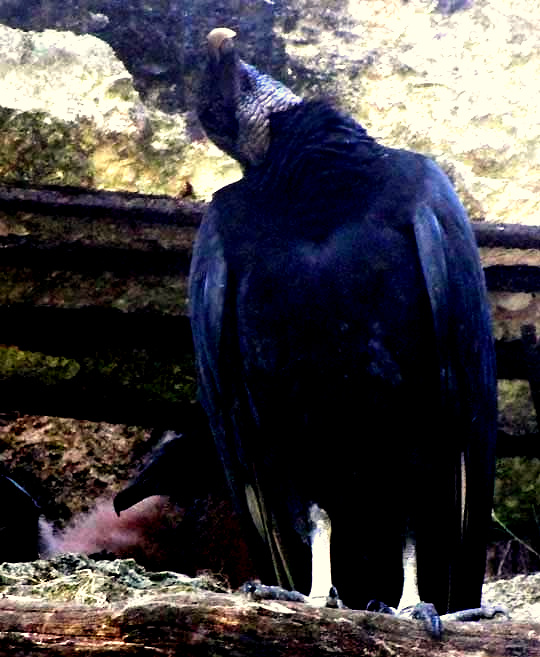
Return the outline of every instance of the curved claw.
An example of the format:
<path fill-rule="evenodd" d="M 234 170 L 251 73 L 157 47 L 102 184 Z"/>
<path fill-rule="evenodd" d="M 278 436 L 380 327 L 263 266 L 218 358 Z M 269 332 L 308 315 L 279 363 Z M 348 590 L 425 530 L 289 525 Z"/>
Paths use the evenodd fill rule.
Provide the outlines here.
<path fill-rule="evenodd" d="M 317 607 L 323 607 L 339 609 L 348 609 L 340 599 L 336 588 L 332 586 L 327 597 L 323 599 L 306 596 L 295 590 L 288 590 L 278 586 L 266 586 L 257 581 L 248 581 L 242 586 L 240 590 L 254 600 L 277 600 L 303 603 Z"/>
<path fill-rule="evenodd" d="M 368 611 L 387 614 L 396 615 L 396 609 L 387 605 L 383 602 L 375 599 L 371 599 L 367 604 L 366 609 Z"/>
<path fill-rule="evenodd" d="M 304 595 L 294 590 L 290 591 L 278 586 L 268 586 L 255 581 L 248 581 L 241 587 L 241 591 L 247 594 L 254 600 L 276 600 L 298 602 L 306 603 L 310 600 Z"/>
<path fill-rule="evenodd" d="M 329 592 L 326 603 L 326 607 L 330 608 L 343 609 L 348 609 L 348 607 L 344 604 L 340 598 L 337 590 L 335 586 L 332 586 Z"/>
<path fill-rule="evenodd" d="M 367 610 L 376 612 L 389 614 L 411 618 L 422 621 L 432 639 L 440 640 L 442 636 L 443 625 L 440 617 L 433 604 L 421 602 L 396 611 L 395 609 L 378 600 L 371 600 L 367 606 Z"/>
<path fill-rule="evenodd" d="M 442 636 L 442 621 L 433 604 L 429 603 L 420 602 L 411 609 L 411 614 L 412 618 L 423 621 L 424 624 L 428 632 L 432 637 L 433 639 L 440 640 Z"/>

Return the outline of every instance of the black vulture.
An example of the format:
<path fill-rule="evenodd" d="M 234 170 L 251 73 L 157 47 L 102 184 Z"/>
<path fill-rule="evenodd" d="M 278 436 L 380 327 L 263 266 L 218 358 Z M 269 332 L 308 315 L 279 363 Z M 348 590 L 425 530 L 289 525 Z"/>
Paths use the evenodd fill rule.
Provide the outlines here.
<path fill-rule="evenodd" d="M 217 454 L 206 416 L 197 403 L 183 413 L 183 427 L 181 433 L 165 432 L 152 454 L 148 462 L 136 478 L 115 496 L 113 501 L 114 509 L 117 515 L 150 496 L 157 495 L 168 496 L 181 507 L 189 509 L 201 499 L 210 494 L 225 495 L 226 485 L 221 464 Z M 185 464 L 180 477 L 178 470 L 178 463 Z"/>
<path fill-rule="evenodd" d="M 158 562 L 157 567 L 175 569 L 190 575 L 203 571 L 219 573 L 232 587 L 236 588 L 257 575 L 242 535 L 239 519 L 233 510 L 223 470 L 205 414 L 196 404 L 182 413 L 182 433 L 166 432 L 152 453 L 145 467 L 132 482 L 115 496 L 113 504 L 117 515 L 151 496 L 168 496 L 181 509 L 182 520 L 174 525 L 174 532 L 166 529 L 171 526 L 164 513 L 161 519 L 163 531 L 155 521 L 149 528 L 143 515 L 140 522 L 141 546 L 150 553 L 144 565 L 155 569 L 156 561 L 152 555 L 161 548 L 166 557 L 171 557 L 169 565 Z M 121 536 L 122 532 L 119 524 L 115 533 Z M 153 539 L 155 546 L 147 539 Z"/>
<path fill-rule="evenodd" d="M 0 562 L 20 562 L 38 560 L 41 543 L 39 520 L 41 512 L 39 506 L 26 490 L 11 478 L 5 475 L 0 475 L 0 496 L 3 502 L 0 514 Z"/>
<path fill-rule="evenodd" d="M 480 606 L 493 492 L 496 425 L 496 376 L 489 310 L 482 268 L 467 215 L 445 173 L 430 159 L 414 152 L 385 147 L 369 136 L 361 125 L 326 102 L 304 100 L 242 60 L 235 50 L 232 30 L 217 28 L 208 35 L 209 54 L 198 101 L 198 116 L 209 138 L 243 165 L 243 179 L 216 192 L 203 221 L 195 244 L 190 277 L 190 305 L 201 401 L 205 408 L 236 508 L 243 519 L 247 540 L 262 580 L 307 593 L 314 602 L 326 600 L 335 585 L 344 604 L 359 609 L 376 599 L 399 609 L 420 599 L 434 604 L 439 613 Z"/>

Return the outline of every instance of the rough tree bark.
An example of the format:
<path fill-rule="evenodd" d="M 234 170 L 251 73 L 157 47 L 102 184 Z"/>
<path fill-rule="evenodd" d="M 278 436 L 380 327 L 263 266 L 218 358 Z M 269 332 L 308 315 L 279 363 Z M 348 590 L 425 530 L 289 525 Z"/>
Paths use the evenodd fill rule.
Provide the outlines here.
<path fill-rule="evenodd" d="M 96 656 L 153 655 L 181 655 L 185 657 L 218 656 L 253 657 L 351 655 L 378 657 L 430 657 L 436 655 L 452 657 L 525 655 L 532 657 L 540 654 L 540 624 L 486 623 L 447 623 L 442 641 L 438 642 L 430 638 L 420 623 L 373 613 L 311 608 L 301 604 L 277 602 L 250 602 L 243 595 L 205 592 L 191 592 L 137 600 L 104 608 L 69 604 L 61 604 L 9 596 L 0 599 L 0 655 L 33 657 L 39 655 L 70 657 L 74 655 Z"/>

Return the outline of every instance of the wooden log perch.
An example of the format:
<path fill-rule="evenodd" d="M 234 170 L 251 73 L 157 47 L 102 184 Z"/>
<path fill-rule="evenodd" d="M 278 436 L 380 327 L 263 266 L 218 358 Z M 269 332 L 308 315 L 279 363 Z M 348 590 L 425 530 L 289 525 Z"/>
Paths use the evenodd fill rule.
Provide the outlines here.
<path fill-rule="evenodd" d="M 2 265 L 0 272 L 0 412 L 52 415 L 152 426 L 159 417 L 161 426 L 177 426 L 196 393 L 190 325 L 187 316 L 187 285 L 192 243 L 207 204 L 189 199 L 57 186 L 0 185 L 0 249 Z M 540 350 L 535 341 L 497 340 L 498 377 L 504 379 L 524 379 L 530 382 L 534 406 L 540 414 Z M 500 247 L 525 249 L 540 248 L 540 227 L 475 222 L 473 226 L 479 245 L 491 249 L 494 263 Z M 540 293 L 540 256 L 528 264 L 489 264 L 484 269 L 490 291 Z M 510 453 L 513 445 L 529 454 L 540 454 L 540 441 L 531 436 L 519 441 L 505 434 L 499 442 L 502 453 Z M 537 302 L 530 300 L 531 315 L 522 320 L 534 323 Z"/>
<path fill-rule="evenodd" d="M 89 229 L 95 222 L 106 220 L 112 222 L 117 228 L 130 226 L 130 239 L 119 244 L 103 244 L 91 231 L 60 239 L 48 236 L 8 234 L 0 237 L 3 266 L 30 267 L 39 273 L 49 270 L 54 271 L 88 272 L 111 271 L 135 275 L 162 274 L 173 271 L 187 275 L 191 253 L 191 243 L 206 208 L 206 203 L 185 198 L 58 186 L 28 186 L 0 185 L 0 211 L 10 214 L 29 213 L 37 216 L 77 218 Z M 479 247 L 513 249 L 540 249 L 540 227 L 514 224 L 491 224 L 475 221 L 472 225 Z M 485 268 L 488 289 L 517 292 L 540 292 L 540 267 L 527 265 L 503 266 L 494 265 Z M 158 231 L 167 227 L 175 229 L 184 237 L 172 245 L 165 239 L 166 247 L 158 242 L 156 234 L 146 235 L 137 233 L 137 227 L 152 226 Z"/>
<path fill-rule="evenodd" d="M 130 192 L 116 192 L 64 186 L 41 186 L 7 185 L 0 185 L 0 211 L 26 211 L 49 215 L 78 215 L 88 217 L 105 215 L 119 219 L 150 221 L 154 223 L 175 224 L 185 226 L 198 226 L 206 208 L 206 203 L 193 201 L 187 198 L 174 198 L 163 195 L 148 195 Z M 526 226 L 518 224 L 497 224 L 477 221 L 472 224 L 479 247 L 489 248 L 540 249 L 540 226 Z"/>
<path fill-rule="evenodd" d="M 540 655 L 540 624 L 515 624 L 510 622 L 446 623 L 441 642 L 431 639 L 419 622 L 373 613 L 311 608 L 301 604 L 278 602 L 251 602 L 241 595 L 206 592 L 189 592 L 142 598 L 108 607 L 95 607 L 8 596 L 0 599 L 0 654 L 18 657 L 84 655 L 88 657 L 135 655 L 181 655 L 185 657 L 219 656 L 252 657 L 351 655 L 376 657 L 431 657 L 435 654 L 441 657 Z"/>
<path fill-rule="evenodd" d="M 107 216 L 120 221 L 145 221 L 153 223 L 172 224 L 186 226 L 199 226 L 206 204 L 183 198 L 175 198 L 162 195 L 148 195 L 131 192 L 119 192 L 62 186 L 44 186 L 0 185 L 0 210 L 5 212 L 22 211 L 45 215 L 78 216 L 89 218 Z"/>
<path fill-rule="evenodd" d="M 498 224 L 483 222 L 473 222 L 472 224 L 476 239 L 479 247 L 515 249 L 540 249 L 540 226 L 532 226 L 517 224 Z"/>

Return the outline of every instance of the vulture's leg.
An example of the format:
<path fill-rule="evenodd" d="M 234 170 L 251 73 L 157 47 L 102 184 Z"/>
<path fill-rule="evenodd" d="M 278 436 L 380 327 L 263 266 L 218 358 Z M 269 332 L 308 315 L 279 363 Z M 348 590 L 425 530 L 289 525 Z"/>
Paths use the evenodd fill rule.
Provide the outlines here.
<path fill-rule="evenodd" d="M 312 567 L 312 581 L 310 595 L 306 596 L 296 591 L 289 591 L 277 586 L 265 586 L 256 582 L 249 582 L 244 585 L 243 590 L 255 599 L 274 599 L 301 602 L 317 607 L 324 607 L 343 608 L 344 606 L 338 596 L 336 589 L 332 584 L 330 548 L 331 524 L 328 514 L 316 504 L 312 504 L 308 511 L 310 528 L 309 536 L 311 545 Z"/>
<path fill-rule="evenodd" d="M 431 635 L 435 638 L 440 638 L 442 631 L 442 621 L 475 621 L 494 618 L 498 613 L 509 617 L 508 611 L 501 605 L 485 606 L 472 609 L 466 609 L 439 616 L 433 605 L 421 601 L 418 591 L 416 575 L 417 570 L 415 540 L 408 537 L 403 553 L 404 575 L 404 583 L 402 597 L 397 609 L 397 614 L 412 617 L 423 621 Z"/>
<path fill-rule="evenodd" d="M 310 594 L 306 602 L 311 605 L 323 607 L 328 606 L 342 608 L 343 606 L 332 583 L 330 550 L 331 524 L 328 514 L 314 503 L 309 510 L 309 515 L 311 526 L 310 536 L 312 559 L 312 582 Z"/>
<path fill-rule="evenodd" d="M 415 618 L 423 621 L 428 631 L 433 638 L 440 639 L 442 632 L 442 626 L 441 619 L 432 603 L 422 602 L 418 591 L 417 578 L 417 563 L 416 546 L 414 538 L 407 536 L 403 550 L 403 569 L 404 577 L 402 595 L 396 611 L 397 615 Z"/>
<path fill-rule="evenodd" d="M 443 621 L 476 621 L 486 619 L 491 619 L 498 614 L 508 615 L 507 609 L 499 605 L 491 606 L 485 606 L 473 609 L 468 609 L 446 614 L 439 616 L 433 604 L 421 601 L 417 584 L 417 568 L 416 547 L 414 538 L 407 537 L 403 551 L 403 563 L 404 579 L 402 595 L 396 610 L 382 603 L 373 601 L 368 608 L 374 611 L 380 611 L 384 613 L 390 613 L 423 621 L 430 635 L 438 640 L 442 635 Z"/>

